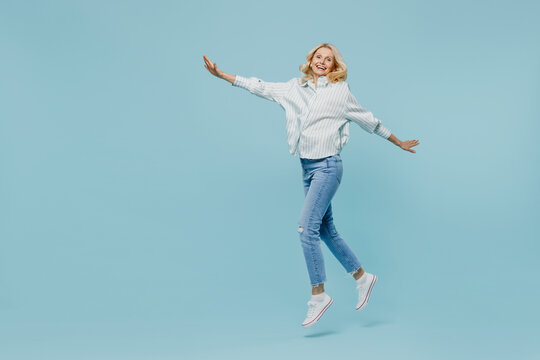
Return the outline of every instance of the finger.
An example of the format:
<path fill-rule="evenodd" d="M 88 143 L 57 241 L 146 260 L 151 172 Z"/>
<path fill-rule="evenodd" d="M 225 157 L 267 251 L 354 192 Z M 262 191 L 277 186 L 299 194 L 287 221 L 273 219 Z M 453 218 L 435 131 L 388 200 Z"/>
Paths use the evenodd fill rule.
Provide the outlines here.
<path fill-rule="evenodd" d="M 205 66 L 210 73 L 214 75 L 216 74 L 215 71 L 207 66 Z"/>

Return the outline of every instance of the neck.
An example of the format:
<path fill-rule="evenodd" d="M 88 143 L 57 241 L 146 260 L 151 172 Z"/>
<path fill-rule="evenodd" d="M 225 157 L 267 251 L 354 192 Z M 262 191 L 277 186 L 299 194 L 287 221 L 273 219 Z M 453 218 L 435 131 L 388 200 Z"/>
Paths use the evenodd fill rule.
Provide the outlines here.
<path fill-rule="evenodd" d="M 325 75 L 320 76 L 314 73 L 313 74 L 313 80 L 316 84 L 318 78 L 323 76 L 327 76 Z"/>

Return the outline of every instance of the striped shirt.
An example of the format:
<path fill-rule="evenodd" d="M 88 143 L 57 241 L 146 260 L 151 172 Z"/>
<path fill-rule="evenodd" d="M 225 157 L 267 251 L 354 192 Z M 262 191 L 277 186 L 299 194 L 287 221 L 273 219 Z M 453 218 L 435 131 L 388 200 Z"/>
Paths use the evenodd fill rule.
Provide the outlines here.
<path fill-rule="evenodd" d="M 361 107 L 350 90 L 348 83 L 342 81 L 335 83 L 329 82 L 326 76 L 318 77 L 316 89 L 312 79 L 302 82 L 300 78 L 293 78 L 286 82 L 267 82 L 255 77 L 244 77 L 237 75 L 232 85 L 243 88 L 260 97 L 276 102 L 285 110 L 287 138 L 290 154 L 301 158 L 316 159 L 338 154 L 349 140 L 349 124 L 352 120 L 369 133 L 374 133 L 386 139 L 392 134 L 370 111 Z"/>

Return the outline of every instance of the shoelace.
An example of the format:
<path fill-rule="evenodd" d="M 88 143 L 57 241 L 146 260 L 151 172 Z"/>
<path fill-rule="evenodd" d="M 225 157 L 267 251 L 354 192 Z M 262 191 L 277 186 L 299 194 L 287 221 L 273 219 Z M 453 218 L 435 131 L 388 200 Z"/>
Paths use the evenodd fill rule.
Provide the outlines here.
<path fill-rule="evenodd" d="M 308 302 L 308 317 L 310 317 L 314 315 L 316 307 L 316 305 L 317 304 Z"/>

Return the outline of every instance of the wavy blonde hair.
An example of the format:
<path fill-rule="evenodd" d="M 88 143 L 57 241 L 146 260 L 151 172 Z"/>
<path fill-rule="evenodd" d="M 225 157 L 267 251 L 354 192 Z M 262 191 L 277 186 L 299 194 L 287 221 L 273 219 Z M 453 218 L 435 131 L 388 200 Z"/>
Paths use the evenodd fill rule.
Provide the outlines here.
<path fill-rule="evenodd" d="M 310 66 L 310 64 L 317 50 L 323 47 L 325 47 L 331 50 L 333 54 L 334 58 L 334 69 L 326 75 L 329 82 L 334 83 L 341 81 L 345 81 L 347 77 L 347 66 L 340 53 L 337 48 L 333 45 L 329 43 L 321 43 L 312 49 L 306 56 L 306 63 L 300 65 L 299 70 L 305 74 L 301 79 L 302 83 L 310 79 L 313 79 L 313 72 Z"/>

